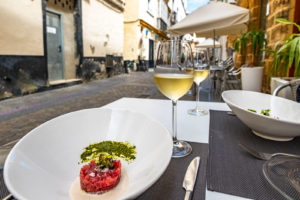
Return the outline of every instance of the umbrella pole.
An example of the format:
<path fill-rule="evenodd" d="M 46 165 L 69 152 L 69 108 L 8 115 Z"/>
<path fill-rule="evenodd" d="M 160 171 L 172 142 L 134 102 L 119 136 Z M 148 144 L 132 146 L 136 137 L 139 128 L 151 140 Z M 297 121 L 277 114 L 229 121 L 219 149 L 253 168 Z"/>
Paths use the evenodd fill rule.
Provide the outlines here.
<path fill-rule="evenodd" d="M 215 56 L 215 28 L 213 31 L 214 34 L 213 39 L 214 48 L 213 49 L 213 64 L 215 65 L 216 64 L 215 59 L 216 61 Z"/>

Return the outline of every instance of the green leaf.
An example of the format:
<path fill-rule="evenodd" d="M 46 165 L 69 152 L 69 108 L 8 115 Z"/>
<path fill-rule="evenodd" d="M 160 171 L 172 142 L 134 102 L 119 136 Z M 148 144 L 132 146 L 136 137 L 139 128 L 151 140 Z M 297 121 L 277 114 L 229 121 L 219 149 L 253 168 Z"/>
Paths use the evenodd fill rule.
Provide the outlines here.
<path fill-rule="evenodd" d="M 281 53 L 285 51 L 289 51 L 289 49 L 291 44 L 290 43 L 286 43 L 284 44 L 279 48 L 278 53 Z"/>
<path fill-rule="evenodd" d="M 277 18 L 276 21 L 284 24 L 293 25 L 297 27 L 300 32 L 300 25 L 296 24 L 295 22 L 291 22 L 286 19 L 282 18 Z"/>
<path fill-rule="evenodd" d="M 236 52 L 239 52 L 240 47 L 239 49 L 240 43 L 240 39 L 238 38 L 236 39 L 235 39 L 233 43 L 234 49 Z"/>
<path fill-rule="evenodd" d="M 252 42 L 252 49 L 254 56 L 256 56 L 257 48 L 256 50 L 257 42 L 257 36 L 254 32 L 254 35 L 253 33 L 251 38 Z"/>
<path fill-rule="evenodd" d="M 294 77 L 300 77 L 300 68 L 298 67 L 299 68 L 295 68 Z"/>
<path fill-rule="evenodd" d="M 274 46 L 274 49 L 277 50 L 281 42 L 282 41 L 277 41 Z"/>
<path fill-rule="evenodd" d="M 247 46 L 247 44 L 249 32 L 248 32 L 244 34 L 243 34 L 240 39 L 240 48 L 241 52 L 240 52 L 243 56 L 244 52 L 244 51 Z"/>
<path fill-rule="evenodd" d="M 298 44 L 295 51 L 296 51 L 295 56 L 295 67 L 294 76 L 296 76 L 296 72 L 299 71 L 299 67 L 300 55 L 300 40 L 298 37 Z"/>
<path fill-rule="evenodd" d="M 261 50 L 267 53 L 273 54 L 277 51 L 270 49 L 263 49 Z"/>
<path fill-rule="evenodd" d="M 276 18 L 275 21 L 278 22 L 286 24 L 291 24 L 293 23 L 287 20 L 288 19 L 280 18 Z"/>
<path fill-rule="evenodd" d="M 289 67 L 285 67 L 288 65 L 288 59 L 284 58 L 283 66 L 280 68 L 283 68 L 283 76 L 287 76 L 288 71 Z"/>
<path fill-rule="evenodd" d="M 300 36 L 300 34 L 298 33 L 292 33 L 289 38 L 292 38 Z"/>
<path fill-rule="evenodd" d="M 292 64 L 295 56 L 295 52 L 297 44 L 298 44 L 298 40 L 296 39 L 294 39 L 291 43 L 291 47 L 289 51 L 289 62 L 288 66 L 291 67 Z"/>

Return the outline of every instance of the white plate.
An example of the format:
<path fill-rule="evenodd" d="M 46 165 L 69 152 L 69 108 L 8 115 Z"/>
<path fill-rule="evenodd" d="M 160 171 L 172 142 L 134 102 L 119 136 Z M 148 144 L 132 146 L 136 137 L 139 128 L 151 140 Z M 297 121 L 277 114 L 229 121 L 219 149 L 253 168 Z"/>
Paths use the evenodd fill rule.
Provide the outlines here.
<path fill-rule="evenodd" d="M 122 199 L 133 199 L 142 193 L 158 180 L 169 164 L 171 157 L 173 145 L 171 135 L 165 127 L 155 120 L 142 114 L 124 110 L 96 109 L 88 109 L 67 114 L 51 120 L 41 125 L 33 130 L 17 143 L 8 156 L 4 168 L 4 180 L 10 192 L 19 200 L 65 200 L 70 199 L 69 194 L 69 190 L 73 181 L 78 177 L 81 165 L 78 165 L 82 151 L 89 144 L 106 140 L 123 141 L 128 141 L 136 146 L 137 155 L 135 160 L 130 164 L 123 163 L 122 167 L 126 170 L 129 177 L 129 185 L 126 191 L 122 194 Z"/>
<path fill-rule="evenodd" d="M 300 135 L 300 104 L 296 102 L 286 99 L 279 97 L 257 92 L 248 91 L 240 90 L 230 90 L 222 93 L 223 99 L 236 115 L 242 121 L 250 128 L 251 128 L 253 133 L 257 135 L 266 139 L 278 141 L 287 141 L 291 140 L 295 137 Z M 265 116 L 260 113 L 262 109 L 270 109 L 270 116 Z M 252 112 L 247 109 L 253 109 L 257 111 L 257 113 Z"/>

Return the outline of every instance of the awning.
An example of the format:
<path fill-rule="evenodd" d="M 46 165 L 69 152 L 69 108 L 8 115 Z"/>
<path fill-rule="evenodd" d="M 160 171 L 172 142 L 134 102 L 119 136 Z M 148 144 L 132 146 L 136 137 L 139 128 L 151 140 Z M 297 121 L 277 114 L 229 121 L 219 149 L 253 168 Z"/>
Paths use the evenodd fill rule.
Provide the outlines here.
<path fill-rule="evenodd" d="M 237 34 L 247 30 L 247 24 L 249 20 L 249 10 L 238 6 L 227 3 L 219 2 L 210 2 L 204 6 L 199 8 L 179 22 L 168 29 L 167 32 L 168 32 L 174 35 L 183 35 L 189 33 L 196 33 L 200 37 L 213 37 L 214 35 L 218 35 Z"/>
<path fill-rule="evenodd" d="M 212 48 L 214 47 L 214 43 L 213 39 L 209 38 L 207 39 L 201 43 L 195 46 L 198 48 Z M 215 46 L 216 48 L 220 48 L 221 46 L 221 44 L 219 42 L 215 41 Z"/>

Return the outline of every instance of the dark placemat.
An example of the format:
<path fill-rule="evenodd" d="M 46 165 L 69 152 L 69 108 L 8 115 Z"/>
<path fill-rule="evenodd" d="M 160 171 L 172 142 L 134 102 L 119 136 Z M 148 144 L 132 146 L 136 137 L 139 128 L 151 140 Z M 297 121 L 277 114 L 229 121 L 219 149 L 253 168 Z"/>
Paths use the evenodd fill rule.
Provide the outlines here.
<path fill-rule="evenodd" d="M 200 156 L 201 160 L 196 183 L 194 188 L 193 199 L 197 199 L 205 200 L 205 193 L 206 189 L 205 185 L 206 181 L 206 168 L 208 152 L 208 144 L 196 143 L 189 142 L 192 146 L 193 150 L 189 156 L 182 158 L 172 159 L 167 169 L 160 179 L 151 187 L 147 191 L 137 198 L 137 200 L 169 200 L 184 199 L 185 191 L 182 187 L 183 180 L 187 167 L 194 157 Z M 1 170 L 0 179 L 0 193 L 1 199 L 9 194 L 9 193 L 4 183 L 3 176 L 3 170 Z M 8 200 L 15 200 L 13 197 Z"/>
<path fill-rule="evenodd" d="M 196 182 L 193 194 L 193 200 L 205 200 L 206 182 L 206 168 L 208 152 L 208 144 L 196 143 L 189 142 L 192 146 L 193 150 L 191 154 L 188 157 L 172 159 L 167 169 L 160 179 L 156 183 L 140 196 L 136 199 L 139 200 L 180 200 L 184 199 L 185 194 L 185 190 L 183 189 L 182 185 L 186 170 L 189 164 L 195 156 L 200 156 L 201 160 L 200 161 L 200 167 L 198 173 Z"/>
<path fill-rule="evenodd" d="M 0 199 L 2 199 L 8 195 L 10 194 L 5 185 L 3 175 L 3 169 L 1 169 L 0 172 Z M 13 200 L 12 198 L 11 200 Z"/>
<path fill-rule="evenodd" d="M 207 176 L 207 186 L 209 190 L 230 194 L 253 199 L 284 199 L 278 192 L 273 189 L 265 179 L 262 172 L 262 166 L 265 161 L 259 160 L 255 158 L 239 147 L 238 143 L 242 143 L 258 151 L 271 153 L 282 152 L 300 154 L 300 138 L 296 138 L 292 141 L 286 142 L 279 142 L 263 139 L 253 134 L 249 128 L 245 125 L 235 116 L 228 115 L 227 112 L 221 111 L 210 111 L 210 121 L 209 152 Z"/>

